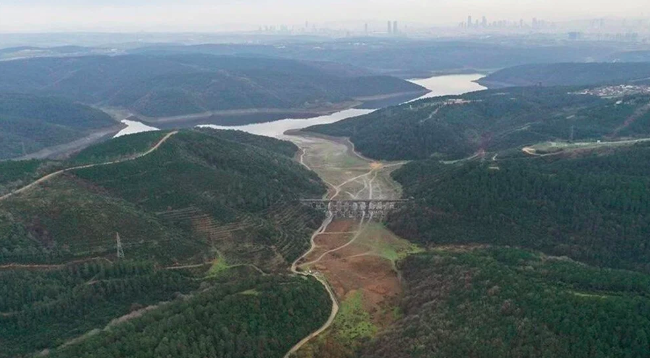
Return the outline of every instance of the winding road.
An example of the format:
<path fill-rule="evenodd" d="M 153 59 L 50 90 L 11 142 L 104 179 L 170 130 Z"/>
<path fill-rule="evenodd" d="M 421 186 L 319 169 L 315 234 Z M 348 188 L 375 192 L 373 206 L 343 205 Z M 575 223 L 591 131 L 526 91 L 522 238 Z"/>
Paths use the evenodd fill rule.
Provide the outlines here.
<path fill-rule="evenodd" d="M 5 200 L 11 197 L 27 191 L 37 186 L 38 185 L 67 172 L 76 170 L 102 166 L 112 165 L 135 160 L 147 156 L 155 151 L 172 136 L 178 133 L 178 131 L 173 131 L 164 136 L 163 138 L 147 151 L 130 157 L 113 161 L 101 163 L 84 165 L 67 168 L 49 174 L 25 186 L 7 194 L 1 197 L 0 198 L 0 202 Z"/>
<path fill-rule="evenodd" d="M 291 264 L 291 271 L 295 274 L 314 277 L 324 286 L 328 293 L 332 302 L 332 309 L 329 317 L 323 326 L 303 339 L 291 348 L 283 358 L 289 358 L 311 340 L 326 331 L 333 323 L 340 308 L 337 298 L 333 290 L 324 277 L 316 272 L 306 272 L 298 270 L 302 266 L 307 266 L 312 265 L 320 261 L 329 254 L 343 249 L 354 243 L 363 231 L 363 226 L 365 218 L 365 214 L 361 219 L 358 230 L 355 232 L 355 236 L 347 243 L 337 248 L 328 251 L 324 253 L 316 260 L 298 265 L 298 263 L 312 253 L 317 247 L 315 240 L 318 236 L 324 234 L 330 224 L 333 220 L 333 213 L 330 211 L 323 223 L 315 233 L 310 237 L 310 249 Z M 331 200 L 339 196 L 344 186 L 360 179 L 364 179 L 364 188 L 355 194 L 350 194 L 353 198 L 357 198 L 364 190 L 368 190 L 368 199 L 373 199 L 373 184 L 377 176 L 377 172 L 382 169 L 399 165 L 403 165 L 406 162 L 401 162 L 388 165 L 384 165 L 372 167 L 368 172 L 346 180 L 339 185 L 335 185 L 329 182 L 323 181 L 328 185 L 334 189 L 334 193 L 328 198 Z M 307 152 L 307 148 L 301 148 L 302 151 L 298 162 L 311 171 L 313 169 L 305 163 L 305 156 Z M 373 162 L 372 160 L 364 157 L 355 151 L 353 145 L 350 141 L 348 147 L 353 154 L 364 161 Z M 371 217 L 365 222 L 368 222 L 373 218 Z M 324 200 L 330 195 L 326 194 Z"/>

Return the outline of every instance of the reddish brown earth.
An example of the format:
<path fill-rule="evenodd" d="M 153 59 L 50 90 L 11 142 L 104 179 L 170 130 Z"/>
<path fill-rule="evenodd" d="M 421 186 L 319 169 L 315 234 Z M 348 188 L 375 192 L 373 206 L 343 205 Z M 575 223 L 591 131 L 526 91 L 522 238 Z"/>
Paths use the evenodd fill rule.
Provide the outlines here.
<path fill-rule="evenodd" d="M 375 255 L 365 243 L 359 240 L 339 250 L 329 253 L 312 265 L 312 269 L 321 272 L 330 284 L 340 301 L 343 301 L 351 295 L 361 291 L 363 298 L 364 310 L 370 313 L 373 323 L 380 328 L 385 327 L 392 322 L 392 307 L 396 304 L 402 291 L 400 283 L 391 261 L 385 258 Z M 356 234 L 350 232 L 359 228 L 358 222 L 346 220 L 332 222 L 327 229 L 325 234 L 318 235 L 314 240 L 318 248 L 307 257 L 305 262 L 310 262 L 316 260 L 326 252 L 337 249 L 350 242 Z"/>

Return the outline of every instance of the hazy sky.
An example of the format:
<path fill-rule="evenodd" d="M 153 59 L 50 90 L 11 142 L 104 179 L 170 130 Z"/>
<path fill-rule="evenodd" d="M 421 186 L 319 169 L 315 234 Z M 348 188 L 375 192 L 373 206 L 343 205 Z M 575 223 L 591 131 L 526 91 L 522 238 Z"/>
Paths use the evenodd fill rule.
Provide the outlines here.
<path fill-rule="evenodd" d="M 460 22 L 469 14 L 478 17 L 485 15 L 492 19 L 542 18 L 553 21 L 602 17 L 650 17 L 649 0 L 211 0 L 0 0 L 0 32 L 46 31 L 50 30 L 151 31 L 177 31 L 220 30 L 246 24 L 254 25 L 299 24 L 309 21 L 315 23 L 385 20 L 390 19 L 434 25 L 447 25 Z"/>

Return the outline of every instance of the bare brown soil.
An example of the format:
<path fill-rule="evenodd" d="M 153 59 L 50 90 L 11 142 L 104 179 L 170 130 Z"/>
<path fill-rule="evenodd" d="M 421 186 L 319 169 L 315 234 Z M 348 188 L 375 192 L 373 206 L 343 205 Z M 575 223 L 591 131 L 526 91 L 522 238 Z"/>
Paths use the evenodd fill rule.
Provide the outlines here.
<path fill-rule="evenodd" d="M 336 249 L 346 244 L 352 240 L 354 234 L 333 234 L 329 235 L 323 234 L 318 236 L 314 240 L 315 246 L 313 250 L 306 256 L 301 264 L 311 262 L 316 260 L 328 251 Z M 336 253 L 333 253 L 329 255 L 336 255 Z"/>
<path fill-rule="evenodd" d="M 348 220 L 342 220 L 338 221 L 333 221 L 327 228 L 325 232 L 350 232 L 354 231 L 358 228 L 358 224 L 356 221 Z"/>
<path fill-rule="evenodd" d="M 338 312 L 339 304 L 345 305 L 361 297 L 361 310 L 368 314 L 363 323 L 372 323 L 377 332 L 384 330 L 396 319 L 394 311 L 402 291 L 398 275 L 394 267 L 395 260 L 413 250 L 412 245 L 396 237 L 380 224 L 372 222 L 372 218 L 365 218 L 360 222 L 356 220 L 336 220 L 325 224 L 325 229 L 316 233 L 312 240 L 312 250 L 293 265 L 294 272 L 304 272 L 327 282 L 326 286 L 335 299 L 333 311 Z M 299 161 L 308 168 L 314 170 L 330 187 L 328 198 L 341 200 L 352 199 L 391 199 L 401 197 L 401 187 L 390 178 L 390 173 L 405 163 L 383 163 L 370 160 L 355 152 L 353 144 L 346 139 L 299 133 L 302 137 L 290 138 L 303 150 Z M 354 349 L 363 341 L 349 338 L 329 321 L 316 335 L 312 335 L 295 346 L 285 357 L 297 352 L 296 357 L 352 357 Z"/>
<path fill-rule="evenodd" d="M 339 298 L 344 300 L 353 294 L 360 291 L 363 295 L 363 302 L 364 310 L 370 313 L 372 322 L 380 328 L 384 328 L 392 322 L 392 310 L 387 309 L 395 304 L 402 291 L 396 272 L 392 268 L 389 260 L 376 256 L 362 256 L 348 257 L 349 252 L 342 252 L 340 258 L 323 259 L 320 263 L 326 269 L 322 272 L 327 278 Z M 351 254 L 356 254 L 353 249 Z M 348 251 L 347 248 L 341 251 Z"/>
<path fill-rule="evenodd" d="M 367 244 L 367 239 L 362 235 L 358 240 L 343 249 L 329 253 L 311 268 L 323 274 L 332 287 L 340 301 L 343 301 L 351 295 L 361 291 L 364 299 L 363 305 L 365 311 L 370 313 L 373 323 L 382 329 L 392 322 L 392 309 L 402 292 L 400 283 L 391 261 L 374 252 Z M 317 259 L 325 252 L 336 249 L 349 242 L 353 235 L 345 233 L 343 234 L 319 235 L 315 240 L 320 249 L 307 256 L 307 262 Z M 358 222 L 347 220 L 332 222 L 328 228 L 327 232 L 347 232 L 353 230 L 358 226 Z"/>
<path fill-rule="evenodd" d="M 463 245 L 439 245 L 433 246 L 430 248 L 437 250 L 445 251 L 455 253 L 459 253 L 468 252 L 476 250 L 483 249 L 490 247 L 490 245 L 482 244 L 467 244 Z"/>

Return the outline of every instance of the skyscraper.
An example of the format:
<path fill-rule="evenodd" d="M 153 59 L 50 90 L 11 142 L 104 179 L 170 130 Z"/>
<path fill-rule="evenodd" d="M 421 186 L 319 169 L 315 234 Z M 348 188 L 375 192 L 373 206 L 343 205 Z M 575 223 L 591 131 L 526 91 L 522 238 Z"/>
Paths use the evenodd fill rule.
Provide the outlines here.
<path fill-rule="evenodd" d="M 365 33 L 367 36 L 369 32 L 368 26 L 367 22 L 364 27 Z"/>
<path fill-rule="evenodd" d="M 398 34 L 399 30 L 398 32 L 398 23 L 399 22 L 395 21 L 393 23 L 393 34 Z"/>
<path fill-rule="evenodd" d="M 482 27 L 485 28 L 489 25 L 488 24 L 486 16 L 483 16 L 482 19 Z"/>
<path fill-rule="evenodd" d="M 388 34 L 392 34 L 392 25 L 391 21 L 388 21 L 387 26 L 387 32 Z"/>
<path fill-rule="evenodd" d="M 472 15 L 468 16 L 467 25 L 468 28 L 472 28 L 473 26 L 472 16 L 470 16 Z"/>

